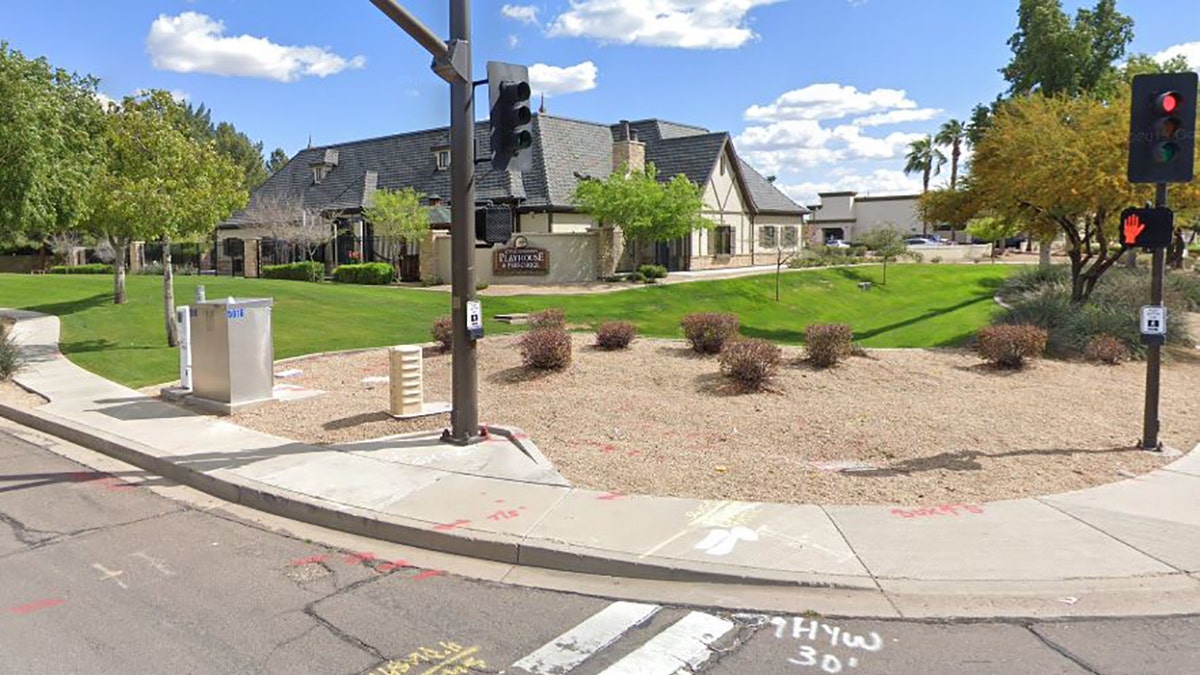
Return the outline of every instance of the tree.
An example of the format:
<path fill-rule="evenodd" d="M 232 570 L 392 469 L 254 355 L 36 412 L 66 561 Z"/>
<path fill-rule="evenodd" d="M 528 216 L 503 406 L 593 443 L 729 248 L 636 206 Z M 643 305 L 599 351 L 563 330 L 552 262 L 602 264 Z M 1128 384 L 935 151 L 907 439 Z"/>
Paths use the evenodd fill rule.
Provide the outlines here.
<path fill-rule="evenodd" d="M 951 148 L 951 167 L 950 190 L 956 190 L 958 181 L 958 168 L 961 155 L 962 145 L 966 138 L 966 127 L 960 120 L 950 119 L 942 125 L 934 139 L 935 143 L 939 146 Z"/>
<path fill-rule="evenodd" d="M 168 345 L 175 346 L 177 342 L 170 247 L 172 239 L 210 231 L 221 220 L 245 203 L 246 194 L 242 186 L 243 175 L 239 168 L 219 154 L 212 142 L 202 143 L 186 136 L 177 125 L 182 110 L 166 91 L 153 91 L 137 97 L 127 97 L 106 116 L 106 158 L 95 185 L 94 213 L 90 223 L 95 234 L 108 240 L 116 252 L 114 267 L 114 303 L 125 303 L 125 254 L 131 241 L 137 239 L 161 239 L 164 248 L 163 301 Z"/>
<path fill-rule="evenodd" d="M 1003 250 L 1003 241 L 1021 230 L 1019 224 L 1000 217 L 988 215 L 976 218 L 970 221 L 967 226 L 967 231 L 973 238 L 993 242 L 993 263 L 999 250 Z M 999 248 L 996 243 L 1000 242 Z"/>
<path fill-rule="evenodd" d="M 953 190 L 949 189 L 935 189 L 921 195 L 917 200 L 916 209 L 918 214 L 924 223 L 942 224 L 951 224 L 952 239 L 955 224 L 967 222 L 977 214 L 979 207 L 975 199 L 975 193 L 968 189 Z M 964 180 L 964 188 L 970 185 Z"/>
<path fill-rule="evenodd" d="M 179 129 L 190 138 L 199 143 L 213 142 L 218 153 L 239 167 L 243 175 L 243 188 L 250 193 L 265 181 L 269 175 L 262 156 L 263 146 L 261 142 L 255 143 L 247 136 L 236 129 L 234 125 L 228 122 L 212 123 L 211 112 L 203 103 L 196 107 L 189 103 L 178 105 L 169 115 Z"/>
<path fill-rule="evenodd" d="M 289 158 L 286 152 L 281 148 L 276 147 L 271 153 L 266 165 L 266 169 L 269 175 L 274 175 L 284 167 L 288 162 Z"/>
<path fill-rule="evenodd" d="M 1099 280 L 1121 255 L 1112 249 L 1121 210 L 1131 205 L 1140 204 L 1153 197 L 1152 186 L 1131 185 L 1127 180 L 1129 88 L 1122 89 L 1108 103 L 1089 98 L 1048 97 L 1038 94 L 1010 101 L 997 112 L 992 127 L 975 150 L 970 183 L 978 204 L 998 216 L 1022 222 L 1042 241 L 1060 231 L 1066 236 L 1066 252 L 1071 261 L 1072 303 L 1084 303 Z M 1172 188 L 1172 206 L 1185 209 L 1196 205 L 1200 190 L 1195 182 Z"/>
<path fill-rule="evenodd" d="M 925 137 L 912 142 L 909 146 L 909 151 L 906 157 L 905 174 L 921 173 L 923 182 L 923 194 L 928 192 L 931 175 L 936 175 L 945 162 L 945 156 L 936 148 L 932 136 L 926 135 Z M 923 233 L 927 233 L 928 224 L 927 220 L 923 225 Z"/>
<path fill-rule="evenodd" d="M 1080 8 L 1073 21 L 1064 13 L 1060 0 L 1020 0 L 1016 32 L 1007 40 L 1013 54 L 1009 63 L 1000 71 L 1010 84 L 1009 95 L 1022 96 L 1036 91 L 1048 96 L 1061 94 L 1074 97 L 1093 92 L 1110 80 L 1115 69 L 1114 64 L 1122 58 L 1133 37 L 1133 20 L 1115 10 L 1115 0 L 1098 0 L 1093 9 Z"/>
<path fill-rule="evenodd" d="M 373 226 L 376 235 L 390 238 L 399 242 L 420 242 L 429 231 L 428 209 L 420 204 L 424 195 L 408 186 L 397 190 L 378 189 L 372 196 L 372 204 L 363 212 L 367 219 Z M 402 247 L 392 245 L 394 267 L 399 271 Z"/>
<path fill-rule="evenodd" d="M 45 58 L 30 60 L 0 41 L 0 216 L 0 240 L 14 240 L 25 234 L 37 243 L 54 234 L 75 230 L 88 216 L 90 189 L 101 163 L 104 113 L 95 96 L 97 79 L 53 68 Z"/>
<path fill-rule="evenodd" d="M 635 243 L 634 263 L 638 263 L 638 243 L 667 241 L 684 237 L 696 230 L 711 227 L 712 223 L 700 215 L 703 204 L 700 188 L 692 183 L 682 173 L 665 182 L 659 182 L 656 167 L 650 162 L 644 171 L 616 170 L 605 179 L 584 179 L 578 185 L 572 198 L 580 210 L 599 222 L 620 227 L 626 237 Z"/>
<path fill-rule="evenodd" d="M 863 238 L 863 242 L 869 250 L 874 252 L 875 257 L 879 258 L 883 264 L 883 273 L 882 284 L 886 285 L 886 274 L 888 262 L 906 254 L 908 250 L 905 241 L 905 236 L 893 227 L 870 230 Z"/>

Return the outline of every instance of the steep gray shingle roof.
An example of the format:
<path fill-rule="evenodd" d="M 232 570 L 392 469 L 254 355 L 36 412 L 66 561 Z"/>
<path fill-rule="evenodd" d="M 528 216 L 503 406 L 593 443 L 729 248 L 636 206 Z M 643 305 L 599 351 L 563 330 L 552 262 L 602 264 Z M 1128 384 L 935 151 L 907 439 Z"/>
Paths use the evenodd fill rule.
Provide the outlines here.
<path fill-rule="evenodd" d="M 255 191 L 248 208 L 233 215 L 222 227 L 253 226 L 255 201 L 298 194 L 305 209 L 356 211 L 368 205 L 374 190 L 410 187 L 427 195 L 450 195 L 450 170 L 436 170 L 434 150 L 448 148 L 449 134 L 446 127 L 301 150 L 288 164 Z M 581 176 L 605 179 L 612 171 L 612 143 L 622 135 L 622 124 L 602 124 L 540 114 L 533 120 L 532 170 L 524 174 L 492 171 L 487 162 L 476 166 L 476 200 L 520 201 L 524 207 L 534 209 L 571 209 L 572 195 Z M 730 142 L 728 134 L 660 120 L 639 120 L 628 123 L 646 145 L 646 160 L 658 166 L 660 179 L 667 180 L 680 173 L 702 186 L 708 179 L 722 149 Z M 801 213 L 805 211 L 739 159 L 741 170 L 755 208 L 768 212 Z M 475 134 L 480 155 L 491 153 L 488 122 L 476 123 Z M 314 184 L 311 166 L 334 164 L 320 184 Z"/>
<path fill-rule="evenodd" d="M 757 211 L 761 212 L 799 215 L 809 213 L 809 209 L 794 202 L 748 164 L 739 158 L 738 163 L 742 173 L 744 183 L 755 205 Z"/>

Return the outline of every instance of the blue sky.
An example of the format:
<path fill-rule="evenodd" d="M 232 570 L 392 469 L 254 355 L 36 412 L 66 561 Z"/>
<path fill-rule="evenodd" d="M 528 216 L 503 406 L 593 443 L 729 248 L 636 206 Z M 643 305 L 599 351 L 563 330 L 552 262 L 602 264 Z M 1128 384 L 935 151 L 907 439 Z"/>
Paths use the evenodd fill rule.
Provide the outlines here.
<path fill-rule="evenodd" d="M 476 74 L 482 78 L 487 59 L 529 64 L 536 88 L 546 91 L 549 114 L 603 122 L 654 117 L 730 131 L 741 154 L 800 201 L 810 202 L 818 189 L 853 189 L 879 194 L 920 190 L 919 178 L 901 173 L 906 143 L 954 116 L 964 120 L 976 102 L 989 101 L 1005 87 L 997 70 L 1009 60 L 1005 42 L 1016 26 L 1016 0 L 473 0 Z M 123 0 L 116 2 L 62 0 L 56 3 L 8 3 L 0 20 L 0 38 L 30 56 L 47 56 L 55 65 L 101 77 L 101 92 L 115 99 L 143 88 L 162 88 L 212 108 L 214 119 L 227 120 L 270 149 L 279 145 L 291 155 L 309 142 L 324 144 L 444 125 L 448 116 L 448 87 L 429 70 L 429 57 L 366 0 Z M 1154 54 L 1186 53 L 1193 66 L 1200 65 L 1200 3 L 1177 0 L 1119 0 L 1118 9 L 1136 20 L 1132 51 Z M 440 35 L 447 34 L 447 0 L 410 0 L 402 3 Z M 1086 2 L 1063 0 L 1070 14 Z"/>

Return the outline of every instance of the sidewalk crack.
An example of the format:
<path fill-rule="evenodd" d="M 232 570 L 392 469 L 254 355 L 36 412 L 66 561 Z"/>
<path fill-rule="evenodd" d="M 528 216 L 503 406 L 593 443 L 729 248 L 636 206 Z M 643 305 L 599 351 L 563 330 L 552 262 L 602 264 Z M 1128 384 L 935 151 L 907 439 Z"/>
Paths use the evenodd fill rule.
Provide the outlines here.
<path fill-rule="evenodd" d="M 904 615 L 888 592 L 883 589 L 878 579 L 872 570 L 868 567 L 844 533 L 834 517 L 829 513 L 824 505 L 818 505 L 821 510 L 849 548 L 862 567 L 867 573 L 877 589 L 896 613 L 897 617 L 903 618 Z"/>
<path fill-rule="evenodd" d="M 1024 627 L 1036 637 L 1044 645 L 1080 667 L 1088 673 L 1092 675 L 1103 675 L 1103 673 L 1080 657 L 1077 656 L 1064 646 L 1060 645 L 1038 631 L 1035 626 L 1027 625 Z"/>
<path fill-rule="evenodd" d="M 1110 539 L 1128 548 L 1169 568 L 1177 573 L 1187 574 L 1189 571 L 1180 568 L 1148 552 L 1144 551 L 1130 543 L 1125 541 L 1093 524 L 1086 521 L 1050 502 L 1041 497 L 1035 497 L 1036 501 L 1072 519 Z"/>

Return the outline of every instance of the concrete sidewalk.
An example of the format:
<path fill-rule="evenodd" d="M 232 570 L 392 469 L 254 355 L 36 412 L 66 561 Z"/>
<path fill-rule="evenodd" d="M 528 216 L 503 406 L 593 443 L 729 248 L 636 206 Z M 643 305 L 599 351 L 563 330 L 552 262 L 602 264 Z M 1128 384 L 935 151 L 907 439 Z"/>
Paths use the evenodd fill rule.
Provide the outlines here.
<path fill-rule="evenodd" d="M 312 446 L 257 432 L 155 400 L 82 370 L 58 354 L 59 319 L 25 312 L 3 312 L 19 320 L 13 332 L 30 361 L 15 379 L 51 402 L 31 410 L 0 404 L 0 414 L 218 497 L 289 518 L 385 540 L 467 556 L 556 571 L 661 580 L 775 587 L 780 594 L 815 588 L 852 600 L 861 616 L 1044 616 L 1173 614 L 1200 611 L 1200 451 L 1145 476 L 1074 493 L 982 504 L 934 504 L 899 507 L 792 505 L 698 500 L 604 493 L 569 487 L 522 432 L 498 430 L 486 443 L 466 449 L 441 445 L 433 435 L 408 436 L 335 447 Z"/>

